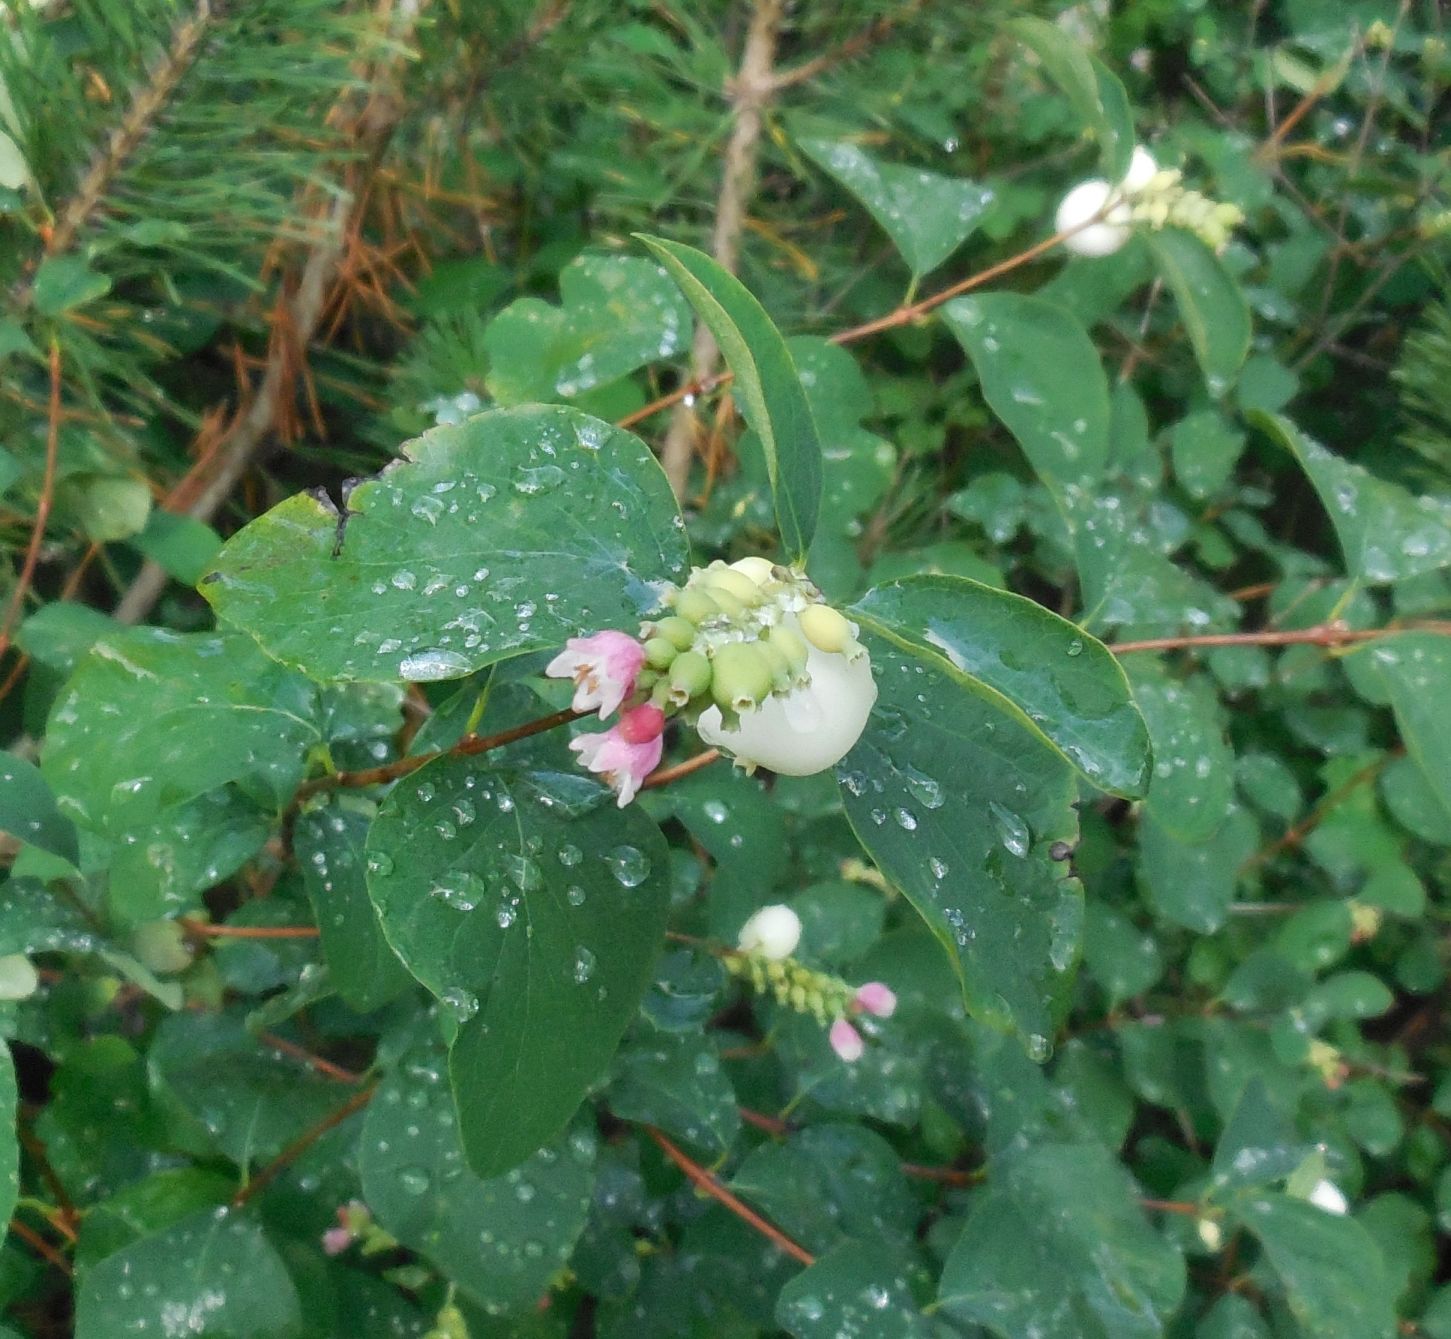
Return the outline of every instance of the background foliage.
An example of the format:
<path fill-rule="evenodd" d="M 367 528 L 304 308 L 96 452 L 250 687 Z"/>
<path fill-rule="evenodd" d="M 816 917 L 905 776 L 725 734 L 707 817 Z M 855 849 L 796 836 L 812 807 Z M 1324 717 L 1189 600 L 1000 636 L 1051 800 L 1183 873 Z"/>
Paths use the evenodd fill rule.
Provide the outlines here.
<path fill-rule="evenodd" d="M 1410 0 L 1116 0 L 1115 4 L 464 0 L 4 0 L 0 24 L 0 729 L 0 1035 L 0 1209 L 0 1335 L 882 1336 L 1451 1336 L 1442 1233 L 1451 1223 L 1445 892 L 1451 836 L 1451 479 L 1447 34 L 1439 7 Z M 760 780 L 707 766 L 617 812 L 565 751 L 558 693 L 537 672 L 566 635 L 633 620 L 688 559 L 796 552 L 869 640 L 883 698 L 866 738 L 833 778 Z M 1221 256 L 1169 228 L 1092 261 L 1046 243 L 1058 198 L 1084 176 L 1119 176 L 1135 141 L 1246 218 Z M 843 1065 L 816 1022 L 749 991 L 720 961 L 754 908 L 784 900 L 800 914 L 808 965 L 898 992 L 859 1063 Z M 1307 1198 L 1327 1179 L 1351 1200 L 1343 1216 Z M 713 301 L 723 364 L 692 328 Z M 682 244 L 710 251 L 742 280 L 734 288 Z"/>

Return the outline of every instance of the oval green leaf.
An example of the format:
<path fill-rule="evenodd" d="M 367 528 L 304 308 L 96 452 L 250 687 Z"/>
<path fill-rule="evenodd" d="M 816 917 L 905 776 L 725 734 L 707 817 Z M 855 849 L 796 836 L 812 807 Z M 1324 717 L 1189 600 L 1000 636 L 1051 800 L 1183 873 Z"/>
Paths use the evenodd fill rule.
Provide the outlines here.
<path fill-rule="evenodd" d="M 1248 352 L 1251 333 L 1250 312 L 1241 288 L 1214 252 L 1194 234 L 1175 228 L 1166 228 L 1145 234 L 1160 275 L 1173 295 L 1211 396 L 1223 396 L 1233 384 Z"/>
<path fill-rule="evenodd" d="M 668 860 L 660 830 L 639 808 L 616 809 L 592 778 L 493 770 L 481 759 L 445 757 L 402 780 L 388 796 L 368 837 L 368 886 L 385 934 L 407 967 L 461 1022 L 450 1064 L 469 1163 L 479 1175 L 494 1175 L 516 1165 L 559 1134 L 589 1087 L 604 1071 L 642 996 L 661 943 L 668 900 Z"/>
<path fill-rule="evenodd" d="M 664 264 L 715 338 L 734 376 L 734 388 L 746 418 L 763 445 L 783 549 L 792 562 L 803 559 L 814 535 L 822 492 L 821 446 L 809 404 L 787 345 L 763 307 L 739 280 L 704 253 L 684 245 L 649 236 L 636 235 Z"/>
<path fill-rule="evenodd" d="M 459 678 L 508 657 L 551 646 L 586 630 L 633 626 L 656 605 L 658 584 L 680 578 L 689 552 L 681 518 L 660 466 L 640 439 L 571 408 L 541 406 L 490 412 L 431 432 L 405 445 L 403 459 L 350 491 L 344 516 L 326 498 L 300 493 L 251 523 L 229 541 L 200 587 L 221 619 L 246 630 L 273 656 L 321 680 L 438 680 Z"/>
<path fill-rule="evenodd" d="M 1127 678 L 1115 657 L 1095 638 L 1031 600 L 968 579 L 948 576 L 921 576 L 878 586 L 852 607 L 852 614 L 900 645 L 944 656 L 956 669 L 1001 699 L 1004 710 L 1016 713 L 1022 725 L 1051 745 L 1096 787 L 1128 798 L 1142 795 L 1149 782 L 1150 758 L 1148 730 L 1134 702 Z"/>

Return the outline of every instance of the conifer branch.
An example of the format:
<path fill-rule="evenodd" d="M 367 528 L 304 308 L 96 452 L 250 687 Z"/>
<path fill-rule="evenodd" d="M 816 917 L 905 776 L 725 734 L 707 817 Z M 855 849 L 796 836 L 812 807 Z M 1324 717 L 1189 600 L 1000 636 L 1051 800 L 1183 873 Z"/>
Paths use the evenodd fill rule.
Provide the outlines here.
<path fill-rule="evenodd" d="M 113 181 L 146 137 L 190 67 L 215 16 L 213 0 L 197 0 L 193 13 L 175 28 L 170 45 L 132 101 L 128 109 L 82 177 L 74 196 L 67 202 L 45 244 L 46 255 L 67 251 L 101 204 Z M 218 12 L 226 0 L 217 0 Z"/>

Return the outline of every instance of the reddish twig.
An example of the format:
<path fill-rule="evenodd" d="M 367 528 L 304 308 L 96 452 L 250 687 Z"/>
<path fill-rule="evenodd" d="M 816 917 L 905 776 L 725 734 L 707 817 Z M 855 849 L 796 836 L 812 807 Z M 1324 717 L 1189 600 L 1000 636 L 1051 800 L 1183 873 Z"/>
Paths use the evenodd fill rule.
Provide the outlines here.
<path fill-rule="evenodd" d="M 264 1031 L 257 1034 L 259 1041 L 276 1050 L 307 1065 L 318 1073 L 337 1082 L 355 1085 L 363 1082 L 365 1076 L 348 1070 L 284 1038 Z"/>
<path fill-rule="evenodd" d="M 1193 1202 L 1166 1200 L 1145 1197 L 1141 1197 L 1139 1201 L 1141 1207 L 1150 1210 L 1178 1214 L 1188 1216 L 1200 1216 L 1203 1211 L 1202 1206 Z"/>
<path fill-rule="evenodd" d="M 53 341 L 50 348 L 49 363 L 50 383 L 45 463 L 41 490 L 30 538 L 17 582 L 0 627 L 0 655 L 9 648 L 13 630 L 23 607 L 24 599 L 33 579 L 53 502 L 61 415 L 61 366 L 59 345 Z"/>
<path fill-rule="evenodd" d="M 643 1125 L 644 1131 L 697 1188 L 716 1200 L 769 1240 L 781 1250 L 803 1265 L 808 1267 L 815 1263 L 815 1257 L 750 1208 L 719 1182 L 717 1178 L 683 1152 L 660 1131 L 653 1126 Z"/>
<path fill-rule="evenodd" d="M 1325 795 L 1309 814 L 1286 830 L 1282 835 L 1250 856 L 1240 867 L 1241 874 L 1266 862 L 1281 852 L 1298 847 L 1337 805 L 1361 786 L 1375 778 L 1389 761 L 1403 752 L 1403 748 L 1397 747 L 1358 771 L 1339 786 Z"/>
<path fill-rule="evenodd" d="M 984 1172 L 946 1167 L 936 1167 L 904 1162 L 900 1165 L 902 1171 L 907 1177 L 960 1187 L 975 1184 L 983 1180 Z"/>
<path fill-rule="evenodd" d="M 9 1226 L 11 1233 L 25 1242 L 49 1263 L 69 1277 L 73 1274 L 71 1263 L 57 1250 L 18 1218 L 11 1218 Z"/>
<path fill-rule="evenodd" d="M 204 922 L 188 917 L 179 917 L 177 921 L 188 934 L 203 938 L 268 939 L 292 939 L 315 938 L 320 933 L 315 926 L 237 926 Z"/>
<path fill-rule="evenodd" d="M 342 1105 L 316 1123 L 286 1147 L 269 1163 L 236 1192 L 232 1201 L 234 1207 L 242 1207 L 268 1185 L 321 1137 L 367 1105 L 376 1091 L 376 1085 L 361 1090 Z"/>
<path fill-rule="evenodd" d="M 1328 647 L 1352 644 L 1410 632 L 1427 632 L 1439 635 L 1451 635 L 1451 622 L 1426 620 L 1402 625 L 1370 629 L 1351 629 L 1340 623 L 1323 624 L 1305 629 L 1177 636 L 1111 643 L 1108 648 L 1116 654 L 1166 650 L 1242 646 L 1275 646 L 1308 645 Z"/>
<path fill-rule="evenodd" d="M 746 1123 L 773 1135 L 782 1136 L 792 1133 L 795 1128 L 787 1121 L 742 1106 L 737 1109 L 740 1116 Z"/>
<path fill-rule="evenodd" d="M 641 788 L 651 788 L 665 785 L 700 770 L 714 762 L 722 756 L 719 750 L 713 748 L 704 751 L 678 764 L 658 770 L 645 779 Z"/>

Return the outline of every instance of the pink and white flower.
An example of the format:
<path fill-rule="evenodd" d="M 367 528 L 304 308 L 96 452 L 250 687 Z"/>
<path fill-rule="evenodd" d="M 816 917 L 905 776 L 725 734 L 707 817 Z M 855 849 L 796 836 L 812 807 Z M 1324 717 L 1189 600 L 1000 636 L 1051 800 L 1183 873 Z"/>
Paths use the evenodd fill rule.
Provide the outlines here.
<path fill-rule="evenodd" d="M 589 771 L 601 776 L 618 793 L 618 807 L 623 807 L 634 798 L 644 780 L 659 764 L 663 750 L 664 713 L 651 703 L 625 710 L 615 726 L 603 733 L 577 736 L 569 745 Z"/>
<path fill-rule="evenodd" d="M 549 663 L 545 672 L 549 677 L 572 678 L 576 686 L 572 704 L 575 711 L 583 713 L 597 710 L 602 720 L 618 708 L 634 691 L 636 681 L 645 660 L 645 650 L 637 640 L 620 631 L 606 630 L 587 637 L 569 639 L 564 650 Z"/>
<path fill-rule="evenodd" d="M 873 981 L 864 984 L 858 988 L 853 998 L 853 1005 L 858 1010 L 879 1018 L 890 1018 L 897 1008 L 897 998 L 894 992 L 882 982 Z"/>
<path fill-rule="evenodd" d="M 860 1059 L 864 1052 L 865 1044 L 862 1036 L 852 1024 L 844 1018 L 838 1018 L 832 1025 L 829 1032 L 829 1041 L 832 1048 L 841 1060 L 848 1063 L 853 1063 Z"/>

